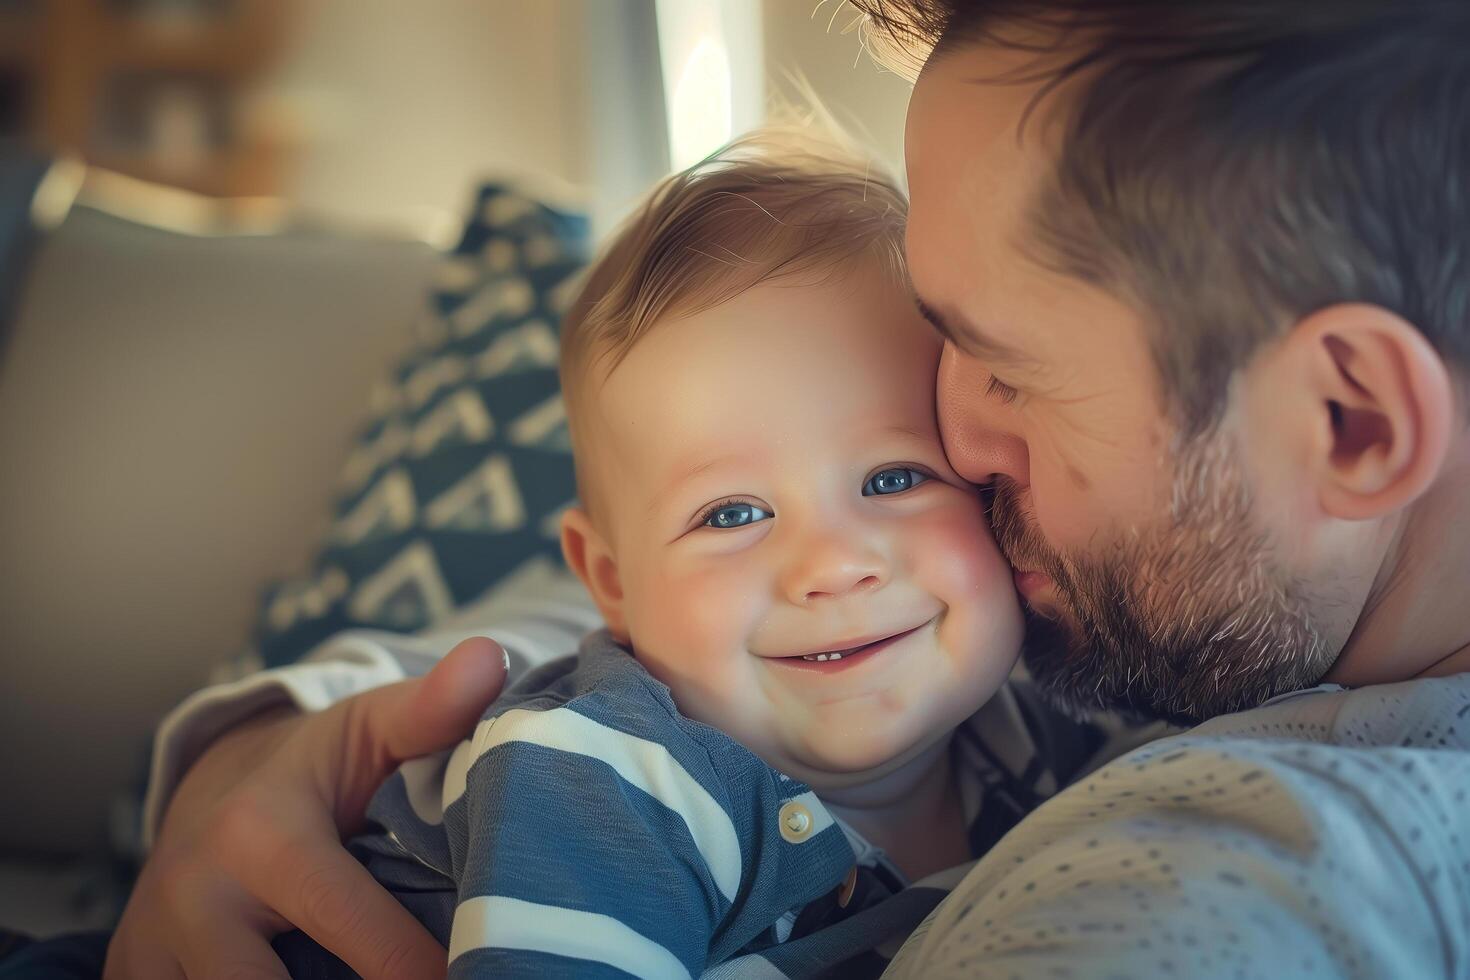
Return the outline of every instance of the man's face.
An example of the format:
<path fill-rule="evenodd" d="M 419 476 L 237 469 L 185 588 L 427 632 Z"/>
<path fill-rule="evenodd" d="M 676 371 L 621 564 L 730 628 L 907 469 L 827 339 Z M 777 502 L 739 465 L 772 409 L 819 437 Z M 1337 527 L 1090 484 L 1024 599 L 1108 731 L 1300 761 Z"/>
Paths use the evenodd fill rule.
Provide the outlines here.
<path fill-rule="evenodd" d="M 990 538 L 980 497 L 946 463 L 934 414 L 934 380 L 940 347 L 905 293 L 880 273 L 864 269 L 822 286 L 764 283 L 714 308 L 654 327 L 611 374 L 599 392 L 588 441 L 621 593 L 621 614 L 638 660 L 671 689 L 680 710 L 733 736 L 777 768 L 822 790 L 867 780 L 917 759 L 996 692 L 1016 661 L 1023 628 L 1008 569 Z"/>
<path fill-rule="evenodd" d="M 1175 718 L 1195 718 L 1235 709 L 1317 680 L 1328 667 L 1300 586 L 1279 565 L 1270 533 L 1253 505 L 1253 472 L 1237 451 L 1229 423 L 1184 447 L 1168 414 L 1142 316 L 1111 294 L 1045 267 L 1029 237 L 1032 203 L 1057 151 L 1060 90 L 1022 121 L 1038 85 L 995 80 L 1019 66 L 1035 68 L 1026 56 L 973 45 L 938 57 L 920 75 L 909 111 L 907 150 L 912 203 L 908 242 L 912 278 L 922 303 L 948 337 L 938 376 L 940 424 L 951 464 L 968 480 L 995 484 L 994 529 L 1032 614 L 1025 658 L 1034 675 L 1066 704 L 1118 706 Z"/>

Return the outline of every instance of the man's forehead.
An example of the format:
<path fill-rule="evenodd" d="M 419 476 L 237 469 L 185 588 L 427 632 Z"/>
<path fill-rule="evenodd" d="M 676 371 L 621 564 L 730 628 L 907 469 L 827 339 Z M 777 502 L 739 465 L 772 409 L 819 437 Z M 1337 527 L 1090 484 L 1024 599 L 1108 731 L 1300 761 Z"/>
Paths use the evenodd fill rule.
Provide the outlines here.
<path fill-rule="evenodd" d="M 911 201 L 908 247 L 912 278 L 919 295 L 937 309 L 963 304 L 964 294 L 976 284 L 1007 275 L 1019 258 L 1028 226 L 1029 206 L 1054 159 L 1043 133 L 1049 129 L 1044 118 L 1028 118 L 1028 109 L 1044 114 L 1050 107 L 1034 103 L 1042 82 L 1017 80 L 1035 57 L 975 43 L 939 55 L 921 74 L 911 103 L 906 144 Z"/>
<path fill-rule="evenodd" d="M 1018 131 L 1017 124 L 1036 90 L 1035 84 L 1018 81 L 1014 76 L 1020 65 L 1016 53 L 990 46 L 967 45 L 937 55 L 927 64 L 916 81 L 910 103 L 908 124 L 912 128 L 918 122 L 928 133 L 937 128 L 950 131 L 949 135 L 973 149 L 984 148 L 1003 136 L 1013 143 Z M 907 148 L 909 162 L 927 160 L 931 153 L 931 146 L 922 141 Z"/>

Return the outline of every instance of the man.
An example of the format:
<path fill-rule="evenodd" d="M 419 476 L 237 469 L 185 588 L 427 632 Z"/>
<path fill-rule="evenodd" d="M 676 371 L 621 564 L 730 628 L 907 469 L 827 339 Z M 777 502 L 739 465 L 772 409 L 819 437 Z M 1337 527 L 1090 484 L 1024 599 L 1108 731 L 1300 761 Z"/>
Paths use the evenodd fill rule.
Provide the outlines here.
<path fill-rule="evenodd" d="M 910 261 L 922 306 L 949 341 L 941 370 L 940 412 L 951 460 L 972 481 L 995 485 L 995 528 L 1033 613 L 1029 668 L 1065 705 L 1109 705 L 1179 720 L 1215 719 L 1104 768 L 1028 818 L 985 858 L 893 964 L 899 975 L 1463 975 L 1470 971 L 1470 832 L 1461 833 L 1470 775 L 1470 406 L 1470 99 L 1470 10 L 1445 0 L 1281 4 L 1275 0 L 867 1 L 871 33 L 929 52 L 909 113 Z M 457 741 L 502 677 L 492 645 L 469 643 L 423 680 L 369 692 L 317 715 L 258 718 L 218 740 L 187 772 L 113 948 L 109 976 L 279 975 L 265 939 L 287 921 L 303 926 L 366 976 L 433 975 L 443 958 L 336 845 L 396 760 Z M 1277 698 L 1324 681 L 1346 686 Z"/>
<path fill-rule="evenodd" d="M 1107 767 L 1025 821 L 985 859 L 893 967 L 898 975 L 1266 975 L 1463 976 L 1470 970 L 1470 837 L 1460 838 L 1470 774 L 1470 619 L 1462 600 L 1470 583 L 1470 239 L 1470 115 L 1469 8 L 1446 2 L 1287 4 L 1257 0 L 1043 0 L 871 3 L 883 31 L 931 48 L 909 109 L 910 267 L 918 298 L 947 340 L 939 404 L 948 455 L 962 476 L 995 486 L 994 527 L 1030 608 L 1028 667 L 1064 704 L 1117 707 L 1205 725 Z M 1231 716 L 1324 680 L 1357 690 L 1311 694 Z"/>

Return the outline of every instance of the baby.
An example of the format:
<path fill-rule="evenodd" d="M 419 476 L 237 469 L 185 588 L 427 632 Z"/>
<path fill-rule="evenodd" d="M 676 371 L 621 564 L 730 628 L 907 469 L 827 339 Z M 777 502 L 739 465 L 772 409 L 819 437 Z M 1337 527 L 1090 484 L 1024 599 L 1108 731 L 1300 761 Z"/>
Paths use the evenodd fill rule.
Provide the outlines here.
<path fill-rule="evenodd" d="M 875 975 L 958 874 L 1067 773 L 1025 748 L 1046 712 L 1003 686 L 1021 647 L 1022 624 L 1011 572 L 992 542 L 981 498 L 947 464 L 936 425 L 933 388 L 941 344 L 914 309 L 902 261 L 905 205 L 900 192 L 836 150 L 766 137 L 749 139 L 660 185 L 596 263 L 563 325 L 562 376 L 582 503 L 563 517 L 562 549 L 607 623 L 572 656 L 536 669 L 494 704 L 470 741 L 436 764 L 412 764 L 383 788 L 369 813 L 384 831 L 357 844 L 367 864 L 449 947 L 449 975 L 693 977 L 720 966 L 719 976 Z"/>

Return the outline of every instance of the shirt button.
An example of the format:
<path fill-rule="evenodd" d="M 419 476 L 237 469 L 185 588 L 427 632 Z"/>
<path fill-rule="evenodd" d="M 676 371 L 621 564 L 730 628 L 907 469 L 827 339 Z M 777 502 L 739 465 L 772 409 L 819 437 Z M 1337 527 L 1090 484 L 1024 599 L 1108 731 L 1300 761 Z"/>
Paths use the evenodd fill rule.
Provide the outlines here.
<path fill-rule="evenodd" d="M 779 815 L 779 824 L 782 837 L 790 843 L 800 843 L 810 835 L 814 822 L 810 811 L 803 805 L 793 801 L 785 804 L 781 809 Z"/>
<path fill-rule="evenodd" d="M 837 891 L 838 908 L 845 909 L 851 901 L 855 891 L 858 877 L 858 866 L 854 865 Z"/>

